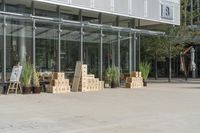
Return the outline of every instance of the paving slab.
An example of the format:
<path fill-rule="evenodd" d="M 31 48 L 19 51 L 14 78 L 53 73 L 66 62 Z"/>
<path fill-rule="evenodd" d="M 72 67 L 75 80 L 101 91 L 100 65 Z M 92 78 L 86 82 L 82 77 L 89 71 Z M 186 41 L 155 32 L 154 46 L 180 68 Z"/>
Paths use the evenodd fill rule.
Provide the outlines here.
<path fill-rule="evenodd" d="M 145 88 L 131 89 L 125 89 L 121 88 L 115 89 L 108 89 L 98 92 L 77 93 L 61 94 L 45 94 L 45 93 L 37 95 L 0 95 L 0 133 L 200 133 L 200 84 L 182 84 L 154 83 Z"/>

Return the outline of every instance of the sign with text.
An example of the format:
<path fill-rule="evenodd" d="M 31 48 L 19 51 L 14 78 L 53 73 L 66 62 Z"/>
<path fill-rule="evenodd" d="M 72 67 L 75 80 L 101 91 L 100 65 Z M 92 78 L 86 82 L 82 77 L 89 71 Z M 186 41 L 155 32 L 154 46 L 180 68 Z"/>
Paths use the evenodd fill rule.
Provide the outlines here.
<path fill-rule="evenodd" d="M 11 77 L 10 78 L 10 82 L 19 82 L 22 70 L 22 66 L 14 66 L 12 70 Z"/>
<path fill-rule="evenodd" d="M 161 4 L 161 17 L 165 19 L 173 20 L 173 6 L 165 5 L 166 4 Z"/>

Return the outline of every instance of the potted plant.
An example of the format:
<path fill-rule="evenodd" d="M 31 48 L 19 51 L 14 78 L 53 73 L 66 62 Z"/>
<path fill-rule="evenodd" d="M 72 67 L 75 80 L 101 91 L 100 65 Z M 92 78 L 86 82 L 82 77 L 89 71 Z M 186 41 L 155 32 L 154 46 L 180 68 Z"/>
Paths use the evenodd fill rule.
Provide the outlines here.
<path fill-rule="evenodd" d="M 142 74 L 143 80 L 144 87 L 145 86 L 147 86 L 147 79 L 151 70 L 151 64 L 147 62 L 144 62 L 140 63 L 140 70 Z"/>
<path fill-rule="evenodd" d="M 114 67 L 109 67 L 106 71 L 106 78 L 107 80 L 111 86 L 111 88 L 115 88 L 119 86 L 120 75 L 120 71 L 118 67 L 112 66 Z"/>
<path fill-rule="evenodd" d="M 40 73 L 39 75 L 39 72 L 36 71 L 35 66 L 33 69 L 33 93 L 39 94 L 41 92 L 41 88 L 39 80 L 40 80 L 39 77 Z"/>
<path fill-rule="evenodd" d="M 21 78 L 23 86 L 23 94 L 30 94 L 32 90 L 31 83 L 32 69 L 32 65 L 30 63 L 26 63 L 23 67 L 22 75 Z"/>

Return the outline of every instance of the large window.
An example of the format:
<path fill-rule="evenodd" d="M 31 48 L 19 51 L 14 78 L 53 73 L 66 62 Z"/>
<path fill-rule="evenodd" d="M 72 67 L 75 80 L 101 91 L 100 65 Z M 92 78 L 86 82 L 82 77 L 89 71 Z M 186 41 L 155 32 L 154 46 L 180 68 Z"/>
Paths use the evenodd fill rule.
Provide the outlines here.
<path fill-rule="evenodd" d="M 2 0 L 0 0 L 0 10 L 3 10 Z"/>
<path fill-rule="evenodd" d="M 78 17 L 79 13 L 79 9 L 67 7 L 62 7 L 61 5 L 60 10 L 61 14 L 61 18 L 63 18 L 65 20 L 73 20 L 78 21 L 79 19 L 79 15 Z"/>
<path fill-rule="evenodd" d="M 57 18 L 58 16 L 57 10 L 57 6 L 56 5 L 46 4 L 48 3 L 35 2 L 35 7 L 36 11 L 35 9 L 36 13 L 35 11 L 36 16 L 40 16 L 49 17 Z"/>
<path fill-rule="evenodd" d="M 96 77 L 100 77 L 99 73 L 100 71 L 100 36 L 101 38 L 100 33 L 100 29 L 92 28 L 88 27 L 84 27 L 84 57 L 83 55 L 84 63 L 86 63 L 88 66 L 88 72 L 92 74 L 95 74 Z"/>
<path fill-rule="evenodd" d="M 36 31 L 35 35 L 36 41 L 36 67 L 41 71 L 56 71 L 57 66 L 57 62 L 58 56 L 57 58 L 58 40 L 58 28 L 57 24 L 53 24 L 46 22 L 38 22 L 37 20 L 36 25 Z"/>
<path fill-rule="evenodd" d="M 27 14 L 31 14 L 31 1 L 27 0 L 5 0 L 6 4 L 6 10 L 7 12 L 22 13 Z"/>
<path fill-rule="evenodd" d="M 104 30 L 103 35 L 104 33 L 103 42 L 103 72 L 105 72 L 108 67 L 114 66 L 118 66 L 118 39 L 117 35 L 118 37 L 118 32 L 116 31 L 108 30 Z"/>
<path fill-rule="evenodd" d="M 129 72 L 129 58 L 130 60 L 129 56 L 130 58 L 129 54 L 130 56 L 129 49 L 129 44 L 130 40 L 129 35 L 130 34 L 121 32 L 120 45 L 120 51 L 121 57 L 120 55 L 121 65 L 121 72 L 125 74 L 128 74 Z"/>
<path fill-rule="evenodd" d="M 9 16 L 9 17 L 6 18 L 7 27 L 6 42 L 7 42 L 6 47 L 7 54 L 6 58 L 7 66 L 7 74 L 10 74 L 12 70 L 12 67 L 18 63 L 19 61 L 22 65 L 25 64 L 27 62 L 31 62 L 32 60 L 32 21 L 30 20 L 22 19 Z M 10 75 L 7 76 L 10 77 Z"/>
<path fill-rule="evenodd" d="M 68 76 L 73 76 L 75 69 L 76 61 L 80 60 L 80 41 L 81 36 L 80 32 L 80 28 L 79 26 L 67 25 L 62 25 L 61 42 L 61 71 L 65 72 Z"/>

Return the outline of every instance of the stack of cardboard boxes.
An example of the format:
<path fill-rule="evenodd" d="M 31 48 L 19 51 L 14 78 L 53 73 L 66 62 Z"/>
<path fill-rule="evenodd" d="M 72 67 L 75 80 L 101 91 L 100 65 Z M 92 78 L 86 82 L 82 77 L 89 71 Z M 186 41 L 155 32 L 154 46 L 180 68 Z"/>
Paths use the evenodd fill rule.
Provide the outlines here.
<path fill-rule="evenodd" d="M 65 93 L 70 92 L 69 80 L 67 79 L 65 79 L 65 74 L 60 72 L 56 73 L 56 72 L 52 74 L 52 78 L 50 82 L 50 84 L 47 88 L 47 92 L 50 93 Z"/>
<path fill-rule="evenodd" d="M 143 80 L 141 72 L 139 72 L 135 71 L 131 73 L 130 77 L 127 77 L 126 80 L 126 88 L 138 88 L 143 87 Z"/>
<path fill-rule="evenodd" d="M 95 78 L 95 75 L 91 75 L 93 74 L 89 75 L 87 74 L 88 70 L 87 69 L 87 65 L 83 64 L 81 66 L 81 76 L 80 81 L 79 88 L 78 90 L 82 92 L 91 91 L 96 91 L 103 90 L 104 88 L 104 81 L 101 81 L 97 78 Z"/>

